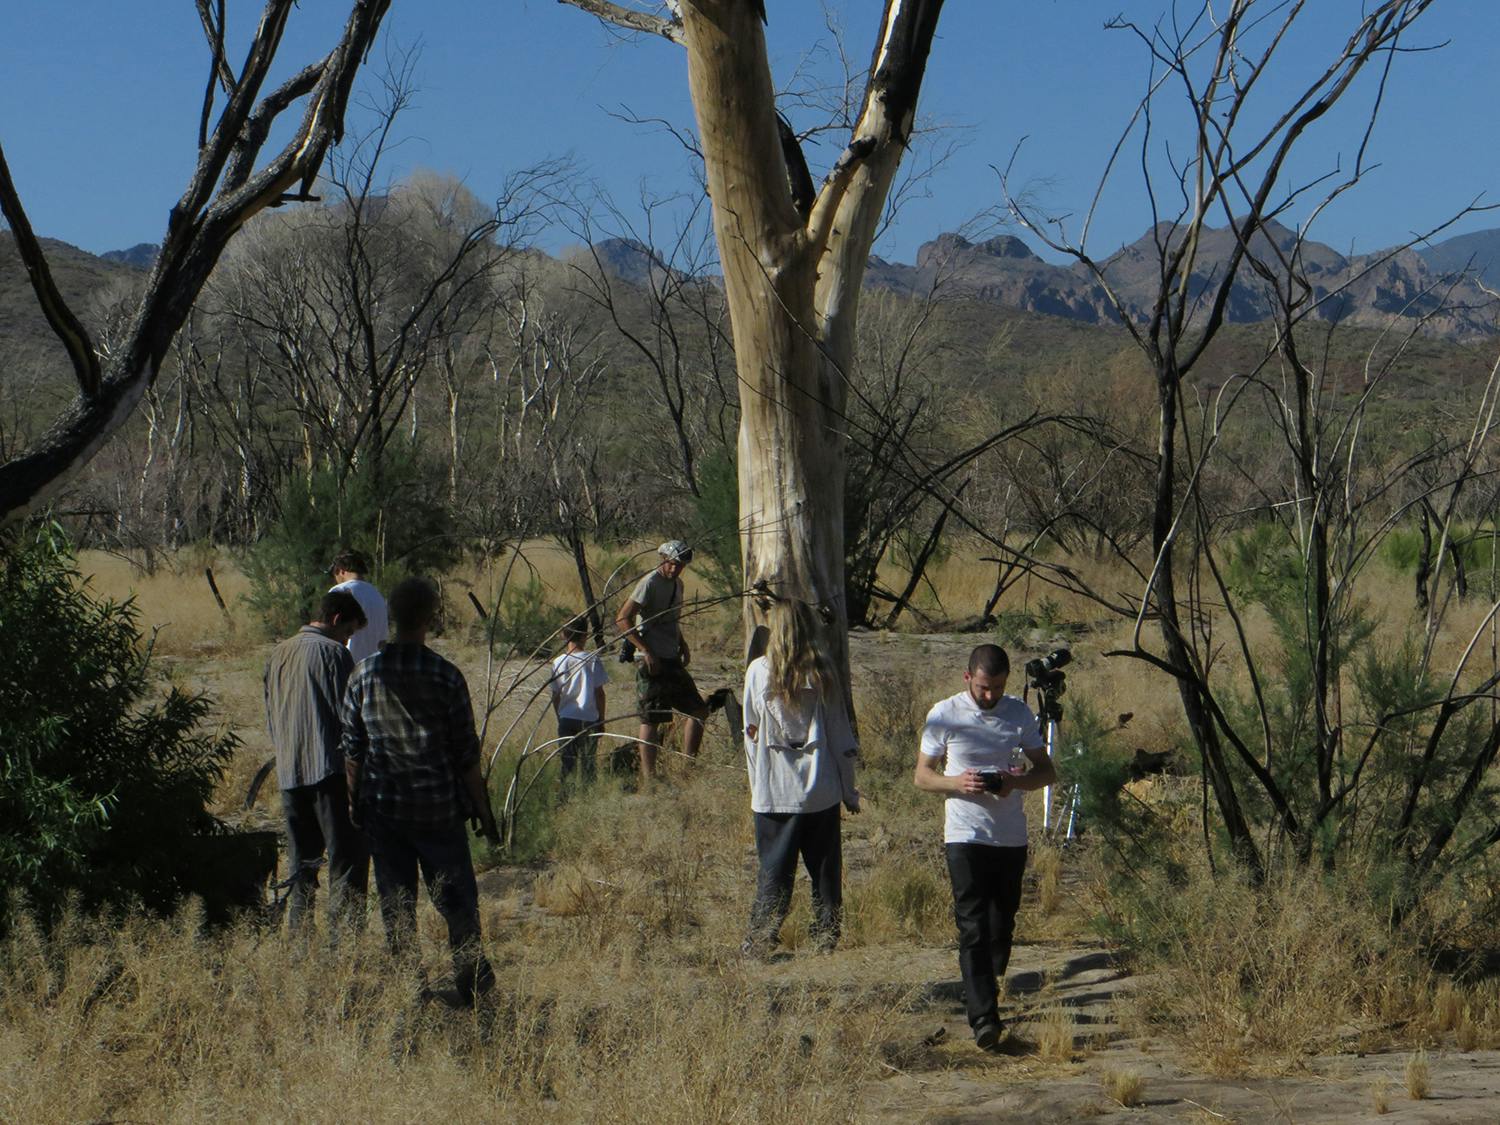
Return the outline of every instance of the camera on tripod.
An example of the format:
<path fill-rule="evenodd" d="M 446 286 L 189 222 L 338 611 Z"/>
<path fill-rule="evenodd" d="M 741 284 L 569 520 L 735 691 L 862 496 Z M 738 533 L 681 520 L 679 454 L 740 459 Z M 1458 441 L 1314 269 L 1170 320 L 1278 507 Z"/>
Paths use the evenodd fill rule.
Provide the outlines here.
<path fill-rule="evenodd" d="M 1061 684 L 1065 678 L 1061 669 L 1072 661 L 1071 650 L 1059 648 L 1044 656 L 1027 662 L 1024 667 L 1030 686 L 1039 690 L 1046 690 L 1054 684 Z"/>
<path fill-rule="evenodd" d="M 1024 667 L 1029 686 L 1041 694 L 1040 718 L 1044 721 L 1059 721 L 1062 716 L 1062 709 L 1058 699 L 1066 690 L 1066 676 L 1062 670 L 1072 659 L 1071 650 L 1059 648 L 1044 656 L 1027 662 Z"/>

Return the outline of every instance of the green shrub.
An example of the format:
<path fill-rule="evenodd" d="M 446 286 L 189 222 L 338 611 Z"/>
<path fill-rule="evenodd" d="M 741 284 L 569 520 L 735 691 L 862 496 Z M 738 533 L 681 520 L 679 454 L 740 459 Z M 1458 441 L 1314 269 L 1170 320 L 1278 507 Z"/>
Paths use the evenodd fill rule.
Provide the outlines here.
<path fill-rule="evenodd" d="M 290 633 L 308 620 L 318 597 L 329 585 L 328 563 L 344 546 L 364 552 L 372 563 L 371 581 L 387 589 L 405 575 L 444 570 L 458 560 L 460 547 L 443 489 L 443 474 L 431 471 L 416 455 L 391 447 L 377 467 L 368 463 L 342 477 L 328 467 L 288 481 L 281 494 L 277 519 L 245 556 L 245 570 L 252 586 L 247 601 L 273 637 Z"/>
<path fill-rule="evenodd" d="M 560 629 L 573 615 L 571 610 L 547 602 L 543 585 L 533 574 L 522 587 L 514 582 L 508 583 L 494 614 L 492 624 L 494 644 L 515 654 L 543 655 L 560 646 Z"/>
<path fill-rule="evenodd" d="M 138 902 L 153 910 L 169 910 L 191 889 L 198 840 L 220 828 L 205 808 L 236 744 L 232 734 L 201 730 L 211 708 L 208 699 L 170 687 L 164 697 L 156 695 L 148 645 L 143 647 L 133 604 L 98 600 L 89 593 L 60 532 L 50 527 L 8 545 L 0 577 L 0 626 L 9 650 L 0 673 L 0 696 L 7 702 L 0 715 L 0 880 L 44 920 L 55 918 L 65 899 L 75 894 L 86 911 L 114 903 Z M 0 924 L 8 903 L 0 900 Z"/>

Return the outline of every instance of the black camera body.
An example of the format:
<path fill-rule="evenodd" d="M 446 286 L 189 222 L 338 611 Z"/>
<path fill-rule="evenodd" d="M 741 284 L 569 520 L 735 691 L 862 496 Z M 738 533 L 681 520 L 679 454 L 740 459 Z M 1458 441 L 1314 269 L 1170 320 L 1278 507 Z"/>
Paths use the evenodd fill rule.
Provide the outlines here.
<path fill-rule="evenodd" d="M 617 656 L 618 662 L 622 664 L 634 663 L 636 650 L 635 647 L 628 638 L 622 638 L 620 644 L 620 649 Z"/>
<path fill-rule="evenodd" d="M 1000 792 L 1003 786 L 1003 780 L 1006 775 L 1004 771 L 998 768 L 986 768 L 978 771 L 986 792 Z"/>
<path fill-rule="evenodd" d="M 1071 650 L 1059 648 L 1043 657 L 1030 660 L 1024 667 L 1029 687 L 1037 690 L 1042 698 L 1038 713 L 1043 722 L 1056 722 L 1061 720 L 1063 711 L 1059 700 L 1066 690 L 1066 676 L 1062 669 L 1073 660 Z"/>
<path fill-rule="evenodd" d="M 1064 678 L 1061 669 L 1071 662 L 1072 654 L 1070 650 L 1060 648 L 1042 657 L 1027 662 L 1024 669 L 1031 686 L 1044 690 L 1054 683 L 1061 683 Z"/>

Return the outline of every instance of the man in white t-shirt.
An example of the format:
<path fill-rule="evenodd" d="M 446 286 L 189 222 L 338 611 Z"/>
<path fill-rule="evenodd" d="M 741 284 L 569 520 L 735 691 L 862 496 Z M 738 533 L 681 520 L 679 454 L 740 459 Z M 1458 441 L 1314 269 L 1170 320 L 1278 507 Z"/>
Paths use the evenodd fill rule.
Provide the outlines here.
<path fill-rule="evenodd" d="M 998 1015 L 998 984 L 1008 964 L 1027 854 L 1027 829 L 1022 793 L 1052 784 L 1057 778 L 1035 716 L 1022 700 L 1004 694 L 1010 659 L 1001 647 L 986 643 L 973 649 L 964 678 L 965 690 L 932 706 L 924 725 L 913 781 L 918 789 L 945 795 L 945 850 L 952 887 L 968 1018 L 977 1046 L 989 1051 L 999 1043 L 1003 1029 Z"/>
<path fill-rule="evenodd" d="M 560 752 L 562 777 L 565 784 L 576 768 L 580 770 L 580 780 L 586 784 L 593 781 L 596 773 L 595 734 L 602 728 L 606 715 L 605 685 L 608 681 L 608 674 L 597 653 L 586 651 L 587 623 L 582 617 L 566 624 L 562 630 L 566 650 L 552 661 L 549 689 L 557 722 L 558 739 L 567 739 Z"/>
<path fill-rule="evenodd" d="M 353 595 L 365 613 L 367 624 L 348 640 L 347 646 L 355 664 L 383 648 L 387 640 L 388 622 L 386 602 L 377 588 L 364 578 L 369 571 L 368 561 L 360 552 L 344 551 L 335 558 L 330 568 L 335 584 L 330 591 L 344 591 Z"/>

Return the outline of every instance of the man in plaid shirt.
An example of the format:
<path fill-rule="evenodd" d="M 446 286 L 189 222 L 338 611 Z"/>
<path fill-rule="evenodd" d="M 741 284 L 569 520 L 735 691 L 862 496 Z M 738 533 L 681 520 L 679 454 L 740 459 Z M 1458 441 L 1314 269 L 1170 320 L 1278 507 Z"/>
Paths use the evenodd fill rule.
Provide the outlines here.
<path fill-rule="evenodd" d="M 464 827 L 466 816 L 477 821 L 477 831 L 493 840 L 499 838 L 479 765 L 480 752 L 467 685 L 458 668 L 425 646 L 427 634 L 440 606 L 436 588 L 426 579 L 410 578 L 397 585 L 387 603 L 396 639 L 358 665 L 344 697 L 342 748 L 348 773 L 352 817 L 367 833 L 388 943 L 398 954 L 408 947 L 415 930 L 415 902 L 419 867 L 433 902 L 447 923 L 457 994 L 465 1004 L 493 986 L 493 972 L 481 949 L 477 885 Z"/>

